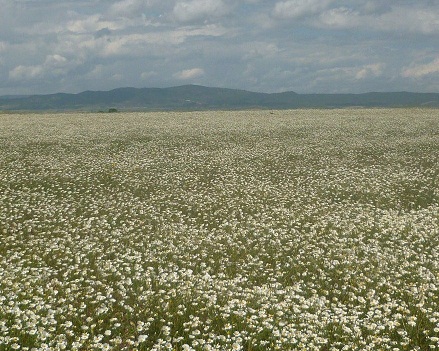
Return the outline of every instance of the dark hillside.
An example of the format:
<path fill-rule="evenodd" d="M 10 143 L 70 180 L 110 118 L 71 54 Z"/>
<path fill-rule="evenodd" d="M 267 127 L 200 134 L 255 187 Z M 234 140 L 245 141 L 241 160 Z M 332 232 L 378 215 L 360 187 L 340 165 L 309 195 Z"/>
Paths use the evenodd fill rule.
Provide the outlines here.
<path fill-rule="evenodd" d="M 198 110 L 221 109 L 250 109 L 254 108 L 269 109 L 324 108 L 367 107 L 439 107 L 439 93 L 420 93 L 400 92 L 380 93 L 376 92 L 361 94 L 298 94 L 294 92 L 275 93 L 271 94 L 251 92 L 243 90 L 207 87 L 195 85 L 185 85 L 168 88 L 120 88 L 108 91 L 86 91 L 76 94 L 59 93 L 46 95 L 16 96 L 12 97 L 8 96 L 0 97 L 0 110 L 66 111 L 70 110 L 97 111 L 101 110 L 106 111 L 110 108 L 116 108 L 121 111 L 130 110 Z"/>

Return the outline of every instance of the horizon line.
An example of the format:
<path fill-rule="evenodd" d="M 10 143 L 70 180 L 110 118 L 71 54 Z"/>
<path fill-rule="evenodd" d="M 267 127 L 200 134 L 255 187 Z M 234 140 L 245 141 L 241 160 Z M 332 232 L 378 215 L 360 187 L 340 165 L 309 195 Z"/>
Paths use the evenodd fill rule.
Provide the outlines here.
<path fill-rule="evenodd" d="M 198 84 L 184 84 L 180 85 L 163 87 L 143 87 L 123 86 L 107 90 L 93 90 L 87 89 L 76 93 L 59 91 L 54 93 L 32 94 L 12 94 L 0 95 L 0 98 L 20 99 L 35 96 L 43 96 L 63 94 L 66 95 L 77 95 L 89 92 L 108 92 L 125 89 L 133 89 L 137 90 L 150 89 L 164 90 L 168 89 L 188 87 L 198 87 L 210 89 L 219 89 L 240 91 L 258 94 L 271 95 L 290 93 L 301 95 L 355 95 L 378 94 L 394 94 L 398 93 L 417 94 L 439 94 L 439 92 L 430 92 L 408 91 L 404 90 L 398 91 L 369 91 L 357 93 L 346 93 L 341 92 L 337 93 L 319 92 L 314 92 L 300 93 L 292 90 L 288 90 L 277 92 L 262 92 L 238 88 L 234 88 L 213 86 L 209 86 Z"/>

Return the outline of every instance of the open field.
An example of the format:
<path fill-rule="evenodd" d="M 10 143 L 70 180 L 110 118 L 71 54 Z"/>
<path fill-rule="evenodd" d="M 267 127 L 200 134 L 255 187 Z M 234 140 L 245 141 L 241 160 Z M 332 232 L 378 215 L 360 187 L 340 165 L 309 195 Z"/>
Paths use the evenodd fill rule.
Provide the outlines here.
<path fill-rule="evenodd" d="M 100 114 L 0 114 L 0 350 L 439 350 L 439 111 L 434 109 L 319 110 Z"/>

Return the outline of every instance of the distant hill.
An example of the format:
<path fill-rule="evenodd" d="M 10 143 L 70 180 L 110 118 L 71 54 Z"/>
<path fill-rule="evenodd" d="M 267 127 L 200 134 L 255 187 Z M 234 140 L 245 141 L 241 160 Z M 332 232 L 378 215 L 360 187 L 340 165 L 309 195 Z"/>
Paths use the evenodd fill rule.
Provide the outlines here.
<path fill-rule="evenodd" d="M 20 96 L 6 96 L 0 97 L 0 110 L 11 111 L 67 111 L 71 110 L 92 111 L 108 111 L 111 107 L 121 111 L 146 110 L 188 110 L 231 109 L 257 109 L 332 108 L 367 107 L 439 107 L 439 93 L 431 93 L 389 92 L 384 93 L 344 94 L 298 94 L 294 92 L 272 93 L 259 93 L 233 89 L 207 87 L 195 85 L 185 85 L 168 88 L 120 88 L 108 91 L 86 91 L 76 94 L 61 93 L 44 95 Z"/>

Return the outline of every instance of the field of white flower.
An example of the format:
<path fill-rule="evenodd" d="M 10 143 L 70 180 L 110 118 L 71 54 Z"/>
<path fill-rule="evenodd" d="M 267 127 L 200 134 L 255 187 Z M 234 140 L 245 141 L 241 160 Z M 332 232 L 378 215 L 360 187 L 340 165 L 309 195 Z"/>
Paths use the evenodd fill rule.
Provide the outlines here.
<path fill-rule="evenodd" d="M 439 109 L 360 109 L 356 110 L 318 110 L 162 113 L 73 114 L 0 114 L 0 350 L 329 350 L 439 350 Z"/>

